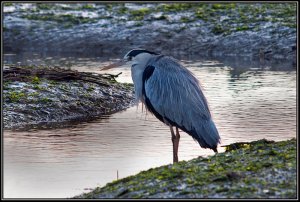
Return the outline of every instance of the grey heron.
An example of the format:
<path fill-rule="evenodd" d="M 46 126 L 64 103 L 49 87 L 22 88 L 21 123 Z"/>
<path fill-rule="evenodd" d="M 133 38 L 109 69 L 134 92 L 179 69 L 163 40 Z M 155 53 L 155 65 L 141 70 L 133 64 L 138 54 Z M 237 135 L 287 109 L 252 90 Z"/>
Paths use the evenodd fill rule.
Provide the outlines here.
<path fill-rule="evenodd" d="M 146 107 L 146 109 L 162 122 L 170 127 L 172 143 L 173 143 L 173 163 L 178 162 L 178 151 L 180 136 L 179 129 L 192 136 L 193 139 L 197 141 L 202 148 L 208 148 L 217 153 L 217 146 L 220 141 L 220 137 L 210 112 L 207 101 L 201 89 L 199 82 L 191 72 L 172 57 L 167 56 L 143 49 L 133 49 L 126 54 L 120 63 L 111 65 L 104 68 L 102 70 L 113 68 L 118 66 L 127 62 L 131 62 L 131 74 L 134 85 L 135 94 L 137 101 L 141 101 Z"/>

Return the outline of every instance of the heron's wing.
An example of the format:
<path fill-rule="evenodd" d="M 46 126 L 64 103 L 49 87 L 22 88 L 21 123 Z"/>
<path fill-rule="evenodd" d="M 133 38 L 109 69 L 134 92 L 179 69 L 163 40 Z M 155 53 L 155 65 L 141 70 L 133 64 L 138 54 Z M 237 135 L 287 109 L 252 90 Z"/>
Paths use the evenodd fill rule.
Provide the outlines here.
<path fill-rule="evenodd" d="M 170 125 L 177 126 L 195 138 L 203 148 L 215 148 L 219 140 L 219 134 L 211 118 L 211 115 L 205 98 L 198 82 L 198 81 L 189 70 L 182 66 L 175 60 L 169 57 L 163 57 L 156 60 L 151 60 L 144 72 L 143 78 L 144 84 L 144 97 L 145 103 L 149 110 L 153 113 L 162 121 Z"/>

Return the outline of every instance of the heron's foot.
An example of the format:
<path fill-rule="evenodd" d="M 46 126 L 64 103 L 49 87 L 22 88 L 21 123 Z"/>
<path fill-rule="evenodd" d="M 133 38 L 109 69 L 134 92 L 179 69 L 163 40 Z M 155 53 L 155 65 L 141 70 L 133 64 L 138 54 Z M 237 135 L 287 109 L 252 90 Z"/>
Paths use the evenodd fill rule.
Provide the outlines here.
<path fill-rule="evenodd" d="M 179 156 L 175 155 L 173 157 L 173 163 L 178 163 L 178 157 Z"/>

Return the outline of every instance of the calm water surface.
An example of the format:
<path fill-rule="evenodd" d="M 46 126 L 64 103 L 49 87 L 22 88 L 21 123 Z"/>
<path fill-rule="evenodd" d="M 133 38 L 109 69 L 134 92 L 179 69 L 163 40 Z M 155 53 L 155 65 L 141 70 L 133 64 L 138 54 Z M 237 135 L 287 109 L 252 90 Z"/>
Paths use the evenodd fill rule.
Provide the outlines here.
<path fill-rule="evenodd" d="M 117 175 L 122 178 L 150 168 L 172 163 L 172 144 L 169 129 L 150 114 L 146 114 L 139 105 L 95 121 L 77 124 L 70 128 L 45 130 L 34 130 L 23 132 L 4 131 L 4 197 L 54 198 L 63 197 L 71 197 L 87 191 L 97 186 L 103 186 L 107 183 L 117 179 Z M 270 71 L 273 66 L 252 67 L 250 63 L 248 67 L 230 66 L 214 60 L 207 61 L 187 60 L 181 61 L 192 71 L 201 82 L 205 94 L 209 102 L 213 117 L 222 138 L 221 146 L 240 141 L 251 141 L 264 138 L 278 141 L 296 137 L 296 71 Z M 111 63 L 112 61 L 100 59 L 80 58 L 74 59 L 49 57 L 44 59 L 34 58 L 29 60 L 25 57 L 21 57 L 20 63 L 35 63 L 47 61 L 51 64 L 70 63 L 71 68 L 83 71 L 99 72 L 99 67 Z M 211 150 L 203 149 L 188 135 L 182 132 L 179 149 L 179 160 L 187 160 L 200 156 L 214 155 Z M 122 72 L 118 79 L 121 82 L 132 82 L 130 74 L 130 68 L 123 66 L 106 73 L 116 74 Z M 20 58 L 13 55 L 6 55 L 5 63 L 17 62 Z M 222 146 L 218 150 L 223 151 Z"/>

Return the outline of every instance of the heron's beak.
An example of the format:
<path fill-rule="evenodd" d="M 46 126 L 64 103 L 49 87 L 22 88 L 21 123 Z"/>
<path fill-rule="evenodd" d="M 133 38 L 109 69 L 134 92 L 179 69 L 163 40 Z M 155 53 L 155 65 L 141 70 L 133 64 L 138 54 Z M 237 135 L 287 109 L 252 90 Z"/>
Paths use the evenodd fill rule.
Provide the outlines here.
<path fill-rule="evenodd" d="M 100 69 L 100 71 L 104 70 L 108 70 L 109 69 L 118 67 L 122 65 L 126 64 L 126 60 L 122 59 L 121 61 L 115 63 L 105 66 L 104 67 Z"/>

